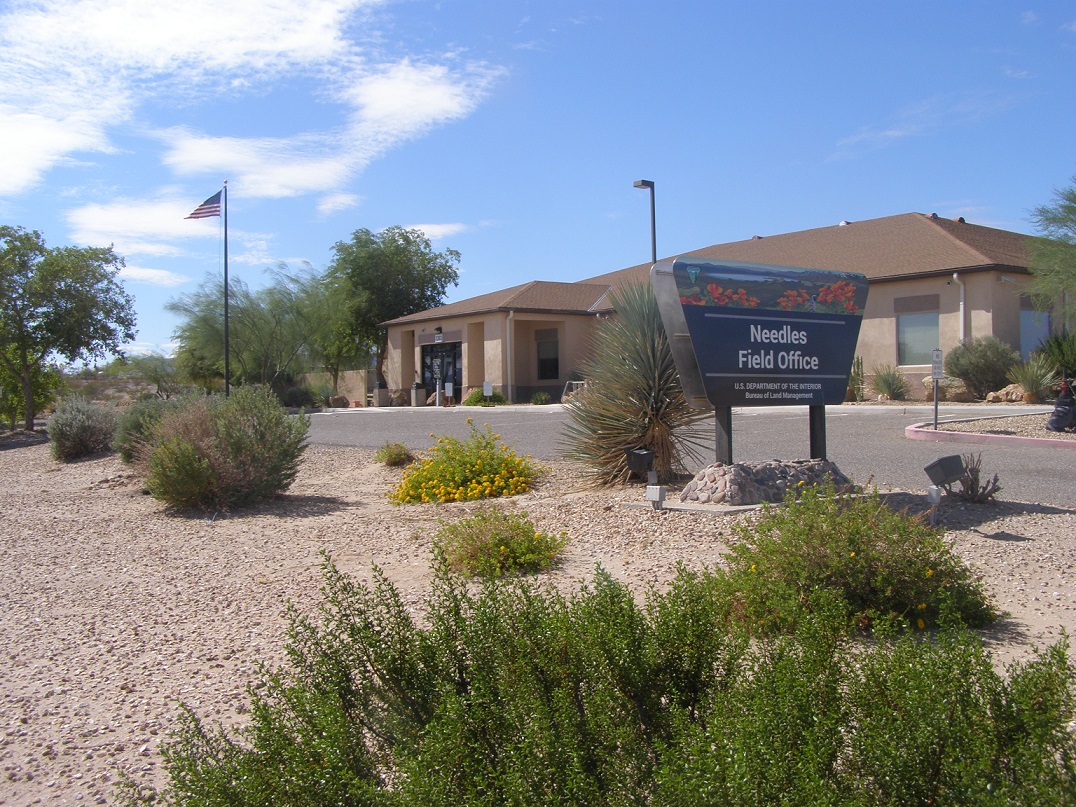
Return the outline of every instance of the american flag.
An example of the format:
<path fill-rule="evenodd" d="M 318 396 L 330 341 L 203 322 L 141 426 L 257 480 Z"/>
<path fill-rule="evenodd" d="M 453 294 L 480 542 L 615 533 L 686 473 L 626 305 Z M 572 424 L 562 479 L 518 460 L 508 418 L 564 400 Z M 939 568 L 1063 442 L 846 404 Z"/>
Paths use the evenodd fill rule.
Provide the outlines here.
<path fill-rule="evenodd" d="M 207 199 L 196 208 L 186 219 L 198 219 L 221 216 L 221 202 L 222 192 L 218 191 L 217 193 Z"/>

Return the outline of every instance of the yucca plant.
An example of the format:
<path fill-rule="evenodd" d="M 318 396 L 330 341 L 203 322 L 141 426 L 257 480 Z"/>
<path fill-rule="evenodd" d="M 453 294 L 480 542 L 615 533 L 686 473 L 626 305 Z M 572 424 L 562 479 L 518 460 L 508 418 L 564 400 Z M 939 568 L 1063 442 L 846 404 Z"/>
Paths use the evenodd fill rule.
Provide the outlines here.
<path fill-rule="evenodd" d="M 871 380 L 871 388 L 875 393 L 886 396 L 892 401 L 907 400 L 909 392 L 907 380 L 895 365 L 885 364 L 876 368 Z"/>
<path fill-rule="evenodd" d="M 1029 403 L 1040 403 L 1048 397 L 1053 386 L 1058 380 L 1055 370 L 1055 362 L 1045 355 L 1038 353 L 1032 353 L 1027 361 L 1015 365 L 1009 370 L 1007 377 L 1011 382 L 1019 385 L 1024 390 L 1024 402 Z"/>
<path fill-rule="evenodd" d="M 643 447 L 653 451 L 653 467 L 660 481 L 668 481 L 687 470 L 687 463 L 698 464 L 702 441 L 691 436 L 690 427 L 709 416 L 709 412 L 690 408 L 685 397 L 653 292 L 648 284 L 629 284 L 612 293 L 611 301 L 617 314 L 599 322 L 591 341 L 591 359 L 581 370 L 588 383 L 573 395 L 565 407 L 570 417 L 562 443 L 564 455 L 588 466 L 594 483 L 608 485 L 624 483 L 630 478 L 626 451 Z"/>

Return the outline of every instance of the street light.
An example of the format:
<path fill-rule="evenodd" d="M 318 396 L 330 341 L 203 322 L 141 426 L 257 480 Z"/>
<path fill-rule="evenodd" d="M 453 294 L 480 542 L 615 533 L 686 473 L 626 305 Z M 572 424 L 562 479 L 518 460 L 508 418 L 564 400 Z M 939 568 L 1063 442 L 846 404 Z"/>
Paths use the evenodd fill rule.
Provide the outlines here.
<path fill-rule="evenodd" d="M 656 236 L 655 199 L 655 183 L 650 180 L 636 180 L 633 184 L 634 188 L 645 189 L 649 189 L 650 197 L 651 229 L 652 259 L 652 263 L 657 263 Z"/>

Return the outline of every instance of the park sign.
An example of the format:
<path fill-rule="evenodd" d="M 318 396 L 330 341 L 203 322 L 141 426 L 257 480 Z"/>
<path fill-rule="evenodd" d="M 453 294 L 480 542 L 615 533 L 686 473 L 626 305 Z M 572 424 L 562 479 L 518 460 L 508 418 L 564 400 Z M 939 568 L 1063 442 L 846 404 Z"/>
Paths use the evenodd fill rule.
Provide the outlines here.
<path fill-rule="evenodd" d="M 772 405 L 822 405 L 843 403 L 867 297 L 867 280 L 863 274 L 781 266 L 682 257 L 657 263 L 651 268 L 651 281 L 688 403 L 695 408 Z"/>

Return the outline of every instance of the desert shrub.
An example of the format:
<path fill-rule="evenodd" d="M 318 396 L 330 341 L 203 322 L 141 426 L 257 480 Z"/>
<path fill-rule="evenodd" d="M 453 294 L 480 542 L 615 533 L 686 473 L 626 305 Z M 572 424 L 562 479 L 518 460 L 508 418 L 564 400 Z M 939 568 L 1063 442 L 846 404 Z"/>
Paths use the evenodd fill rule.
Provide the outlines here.
<path fill-rule="evenodd" d="M 858 355 L 854 357 L 851 369 L 849 375 L 848 385 L 845 398 L 846 401 L 862 402 L 866 399 L 865 386 L 866 380 L 863 361 L 862 357 Z"/>
<path fill-rule="evenodd" d="M 72 395 L 62 399 L 49 419 L 47 427 L 51 453 L 54 458 L 64 462 L 109 450 L 116 428 L 116 412 L 113 406 L 94 403 L 79 395 Z"/>
<path fill-rule="evenodd" d="M 871 388 L 875 393 L 886 396 L 891 400 L 899 401 L 908 399 L 909 389 L 907 380 L 895 365 L 884 364 L 876 368 L 871 378 Z"/>
<path fill-rule="evenodd" d="M 1007 379 L 1013 383 L 1017 384 L 1025 391 L 1024 400 L 1028 403 L 1039 403 L 1047 399 L 1058 380 L 1053 360 L 1041 353 L 1032 353 L 1028 360 L 1014 365 L 1007 374 Z"/>
<path fill-rule="evenodd" d="M 1008 383 L 1007 374 L 1020 360 L 1019 353 L 993 336 L 984 336 L 964 343 L 951 350 L 945 358 L 944 367 L 945 373 L 961 379 L 969 391 L 979 399 L 984 399 L 989 392 L 1003 389 Z"/>
<path fill-rule="evenodd" d="M 566 533 L 555 535 L 538 531 L 524 512 L 514 512 L 490 505 L 485 506 L 453 523 L 441 525 L 434 537 L 435 547 L 443 553 L 451 570 L 467 575 L 490 578 L 518 572 L 531 573 L 549 568 L 567 541 Z"/>
<path fill-rule="evenodd" d="M 181 404 L 181 398 L 162 398 L 155 395 L 142 397 L 119 413 L 112 443 L 113 450 L 117 451 L 125 463 L 135 462 L 139 449 L 150 442 L 154 431 L 164 413 L 177 410 Z"/>
<path fill-rule="evenodd" d="M 374 460 L 391 467 L 398 467 L 407 465 L 413 461 L 414 457 L 410 450 L 402 443 L 398 442 L 386 442 L 385 445 L 375 451 L 374 456 Z"/>
<path fill-rule="evenodd" d="M 1054 370 L 1065 377 L 1070 378 L 1076 377 L 1076 332 L 1060 334 L 1053 334 L 1042 340 L 1039 345 L 1036 352 L 1046 357 L 1051 363 Z"/>
<path fill-rule="evenodd" d="M 995 473 L 992 479 L 982 482 L 981 455 L 966 454 L 961 456 L 963 461 L 963 474 L 957 482 L 959 488 L 947 484 L 943 486 L 947 493 L 970 502 L 983 503 L 991 500 L 1002 488 L 999 482 L 999 476 Z"/>
<path fill-rule="evenodd" d="M 615 291 L 610 299 L 617 316 L 599 320 L 590 343 L 592 359 L 581 369 L 588 382 L 574 393 L 565 407 L 570 419 L 564 430 L 563 445 L 565 456 L 584 464 L 595 484 L 610 485 L 628 482 L 632 473 L 627 464 L 627 450 L 643 448 L 653 451 L 653 467 L 661 481 L 670 481 L 701 460 L 699 433 L 690 428 L 711 413 L 690 408 L 684 393 L 654 295 L 649 284 L 628 284 Z"/>
<path fill-rule="evenodd" d="M 306 416 L 289 417 L 267 386 L 244 386 L 233 390 L 229 397 L 213 396 L 188 400 L 177 411 L 164 413 L 154 433 L 152 443 L 138 454 L 138 463 L 146 476 L 147 486 L 154 497 L 178 507 L 212 509 L 245 504 L 257 499 L 280 495 L 294 481 L 306 443 L 309 420 Z"/>
<path fill-rule="evenodd" d="M 666 593 L 651 591 L 640 606 L 628 589 L 600 570 L 573 595 L 513 579 L 488 581 L 474 593 L 439 560 L 420 624 L 401 592 L 375 567 L 371 585 L 355 582 L 325 562 L 322 606 L 308 614 L 288 609 L 287 666 L 263 671 L 250 692 L 250 725 L 233 731 L 208 725 L 186 708 L 163 752 L 170 787 L 162 794 L 130 788 L 126 803 L 242 807 L 267 804 L 434 805 L 465 804 L 642 805 L 1067 803 L 1076 785 L 1076 740 L 1067 728 L 1074 706 L 1074 673 L 1064 641 L 999 674 L 977 636 L 950 622 L 933 634 L 907 632 L 866 643 L 848 641 L 843 610 L 831 591 L 812 594 L 815 606 L 790 634 L 751 640 L 722 617 L 726 609 L 715 589 L 696 573 L 681 569 Z"/>
<path fill-rule="evenodd" d="M 322 405 L 316 401 L 314 392 L 310 387 L 304 386 L 294 386 L 286 388 L 281 397 L 281 401 L 285 407 L 294 408 L 309 408 Z"/>
<path fill-rule="evenodd" d="M 461 405 L 466 406 L 504 405 L 510 403 L 500 390 L 493 388 L 491 397 L 487 398 L 483 393 L 483 388 L 477 387 L 472 389 L 462 402 Z"/>
<path fill-rule="evenodd" d="M 832 486 L 805 488 L 790 495 L 786 507 L 764 507 L 759 521 L 738 527 L 739 541 L 729 552 L 726 576 L 721 579 L 734 605 L 733 615 L 754 631 L 786 630 L 802 617 L 814 591 L 834 591 L 851 623 L 865 630 L 877 622 L 905 624 L 920 631 L 934 626 L 945 607 L 970 626 L 982 626 L 997 618 L 979 579 L 943 539 L 941 532 L 917 517 L 894 511 L 883 502 L 877 492 L 861 496 L 835 494 Z"/>
<path fill-rule="evenodd" d="M 549 393 L 544 391 L 539 391 L 534 393 L 531 399 L 531 404 L 540 406 L 552 404 L 552 399 Z"/>
<path fill-rule="evenodd" d="M 402 479 L 390 494 L 390 500 L 396 503 L 466 501 L 520 494 L 528 491 L 539 471 L 529 457 L 520 456 L 503 443 L 486 423 L 481 431 L 469 417 L 470 435 L 466 440 L 445 436 L 437 438 L 436 444 L 405 469 Z"/>

